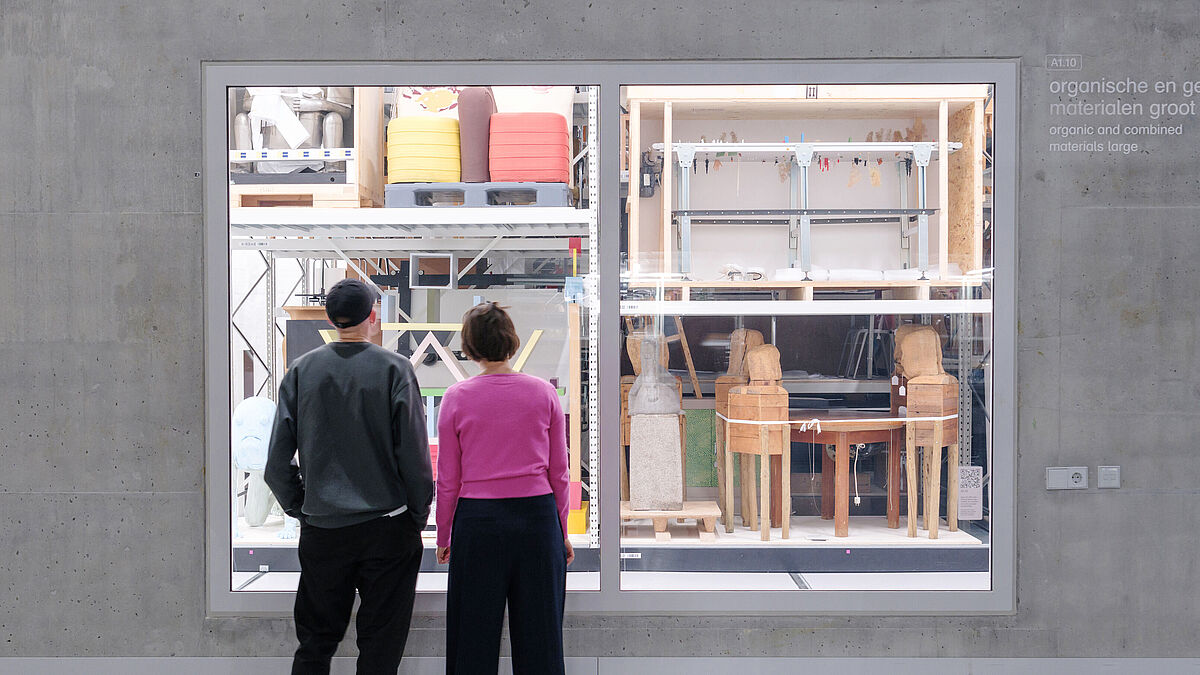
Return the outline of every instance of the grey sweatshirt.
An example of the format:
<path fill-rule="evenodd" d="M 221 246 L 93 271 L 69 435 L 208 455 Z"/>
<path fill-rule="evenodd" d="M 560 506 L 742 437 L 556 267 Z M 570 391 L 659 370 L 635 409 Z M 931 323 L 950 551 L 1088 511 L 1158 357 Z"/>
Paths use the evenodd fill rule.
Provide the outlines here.
<path fill-rule="evenodd" d="M 418 383 L 409 360 L 370 343 L 332 342 L 304 355 L 293 363 L 281 383 L 264 478 L 286 514 L 318 527 L 333 528 L 358 524 L 407 506 L 407 514 L 421 529 L 426 525 L 433 494 L 432 474 L 423 407 Z M 298 450 L 299 468 L 292 462 Z"/>

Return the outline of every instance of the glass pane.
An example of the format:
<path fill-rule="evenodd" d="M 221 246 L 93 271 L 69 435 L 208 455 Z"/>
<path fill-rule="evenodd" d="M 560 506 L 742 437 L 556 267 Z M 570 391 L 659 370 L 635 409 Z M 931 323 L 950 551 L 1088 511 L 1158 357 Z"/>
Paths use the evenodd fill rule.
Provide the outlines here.
<path fill-rule="evenodd" d="M 596 390 L 595 245 L 598 201 L 597 86 L 464 87 L 400 84 L 383 87 L 236 87 L 228 89 L 230 232 L 230 403 L 232 434 L 229 521 L 233 527 L 231 589 L 251 591 L 294 591 L 298 576 L 296 522 L 281 513 L 262 477 L 276 394 L 282 376 L 296 358 L 336 337 L 323 312 L 326 290 L 342 278 L 362 278 L 380 289 L 383 331 L 375 342 L 409 358 L 415 367 L 425 403 L 433 463 L 436 467 L 437 412 L 444 388 L 479 371 L 461 352 L 458 323 L 466 309 L 486 299 L 509 307 L 523 345 L 512 366 L 555 384 L 567 415 L 571 478 L 569 532 L 578 556 L 568 575 L 569 590 L 599 589 L 598 521 L 589 496 L 598 493 L 597 431 L 591 392 Z M 434 561 L 435 527 L 433 515 L 424 535 L 426 550 L 417 590 L 445 590 L 445 569 Z"/>
<path fill-rule="evenodd" d="M 604 450 L 621 454 L 621 590 L 984 590 L 992 588 L 989 524 L 992 308 L 991 213 L 991 89 L 990 85 L 794 85 L 771 86 L 626 86 L 621 93 L 625 164 L 632 177 L 623 212 L 621 311 L 621 442 Z"/>

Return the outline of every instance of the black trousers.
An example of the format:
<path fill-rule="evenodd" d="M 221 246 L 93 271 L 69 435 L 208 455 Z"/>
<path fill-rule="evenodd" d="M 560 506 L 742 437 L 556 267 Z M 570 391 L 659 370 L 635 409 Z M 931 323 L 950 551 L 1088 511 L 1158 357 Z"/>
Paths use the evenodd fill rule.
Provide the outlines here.
<path fill-rule="evenodd" d="M 393 517 L 382 517 L 344 528 L 320 528 L 309 525 L 302 526 L 299 544 L 301 572 L 294 612 L 299 647 L 295 654 L 292 675 L 329 674 L 331 659 L 347 629 L 357 589 L 361 599 L 356 621 L 359 675 L 396 675 L 408 634 L 415 594 L 415 587 L 423 549 L 418 528 L 406 512 Z"/>
<path fill-rule="evenodd" d="M 452 532 L 447 607 L 447 673 L 469 675 L 497 673 L 504 610 L 507 602 L 514 674 L 554 675 L 564 673 L 562 633 L 566 575 L 566 558 L 563 535 L 552 493 L 536 497 L 503 499 L 458 499 Z"/>

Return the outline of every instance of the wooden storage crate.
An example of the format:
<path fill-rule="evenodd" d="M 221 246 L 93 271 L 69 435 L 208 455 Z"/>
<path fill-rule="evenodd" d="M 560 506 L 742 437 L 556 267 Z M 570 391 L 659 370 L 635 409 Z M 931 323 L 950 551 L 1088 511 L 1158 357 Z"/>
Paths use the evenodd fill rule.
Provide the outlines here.
<path fill-rule="evenodd" d="M 382 207 L 384 203 L 384 142 L 383 87 L 354 87 L 353 144 L 356 160 L 347 162 L 346 184 L 252 184 L 230 185 L 230 207 L 306 206 L 319 207 Z"/>

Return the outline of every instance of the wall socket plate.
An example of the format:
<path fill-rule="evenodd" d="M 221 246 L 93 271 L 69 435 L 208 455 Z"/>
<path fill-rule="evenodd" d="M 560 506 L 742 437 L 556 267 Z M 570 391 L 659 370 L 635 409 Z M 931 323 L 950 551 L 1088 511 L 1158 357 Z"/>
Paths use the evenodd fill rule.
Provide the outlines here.
<path fill-rule="evenodd" d="M 1097 466 L 1097 488 L 1110 488 L 1115 489 L 1121 487 L 1121 466 Z"/>
<path fill-rule="evenodd" d="M 1069 466 L 1067 467 L 1046 467 L 1046 490 L 1088 489 L 1088 466 Z"/>

